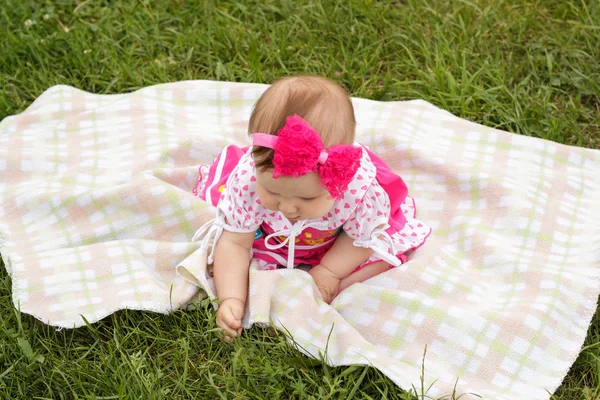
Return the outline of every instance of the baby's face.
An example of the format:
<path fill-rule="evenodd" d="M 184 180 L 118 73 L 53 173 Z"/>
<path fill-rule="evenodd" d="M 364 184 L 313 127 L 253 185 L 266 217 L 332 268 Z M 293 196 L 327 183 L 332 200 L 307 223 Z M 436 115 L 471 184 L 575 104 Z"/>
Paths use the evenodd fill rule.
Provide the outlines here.
<path fill-rule="evenodd" d="M 330 194 L 322 187 L 320 179 L 318 175 L 314 173 L 309 173 L 298 178 L 290 177 L 280 177 L 276 179 L 272 177 L 272 170 L 265 171 L 256 171 L 257 185 L 257 193 L 262 204 L 266 208 L 273 211 L 281 211 L 288 220 L 293 223 L 299 220 L 312 219 L 320 218 L 329 212 L 334 203 L 334 199 L 330 198 Z"/>

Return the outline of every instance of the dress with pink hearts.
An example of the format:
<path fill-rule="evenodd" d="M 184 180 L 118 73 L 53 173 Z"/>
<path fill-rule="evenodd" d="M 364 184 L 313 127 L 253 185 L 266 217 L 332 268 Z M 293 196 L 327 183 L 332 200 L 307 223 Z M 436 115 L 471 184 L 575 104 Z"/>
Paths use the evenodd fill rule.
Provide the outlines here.
<path fill-rule="evenodd" d="M 251 147 L 241 148 L 231 145 L 226 147 L 211 165 L 200 166 L 198 183 L 192 192 L 215 208 L 215 219 L 199 229 L 195 236 L 206 249 L 212 246 L 208 262 L 213 263 L 214 245 L 224 230 L 243 233 L 254 232 L 256 237 L 252 247 L 253 257 L 261 269 L 275 269 L 281 266 L 290 268 L 303 264 L 316 266 L 331 247 L 342 230 L 353 239 L 355 246 L 370 248 L 374 251 L 371 257 L 356 269 L 381 260 L 386 261 L 391 267 L 400 265 L 407 260 L 406 253 L 421 246 L 432 231 L 425 223 L 415 219 L 416 209 L 414 200 L 407 195 L 408 191 L 402 179 L 390 170 L 384 162 L 363 146 L 360 166 L 343 197 L 336 201 L 328 213 L 319 219 L 297 221 L 294 225 L 278 211 L 272 211 L 263 207 L 256 191 L 256 172 L 251 153 Z"/>

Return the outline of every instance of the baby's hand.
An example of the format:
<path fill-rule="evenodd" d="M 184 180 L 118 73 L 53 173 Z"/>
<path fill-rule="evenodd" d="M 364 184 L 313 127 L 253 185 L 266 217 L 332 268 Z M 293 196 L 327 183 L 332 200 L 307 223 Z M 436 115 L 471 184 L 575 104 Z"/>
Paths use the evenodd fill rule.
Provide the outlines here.
<path fill-rule="evenodd" d="M 244 314 L 245 304 L 240 299 L 234 298 L 230 298 L 224 300 L 218 308 L 216 320 L 217 326 L 224 330 L 224 338 L 225 342 L 229 343 L 242 332 L 242 319 Z"/>
<path fill-rule="evenodd" d="M 335 298 L 338 293 L 340 283 L 340 279 L 336 277 L 333 273 L 323 266 L 321 265 L 317 265 L 310 270 L 309 273 L 311 275 L 320 291 L 324 301 L 329 304 Z"/>

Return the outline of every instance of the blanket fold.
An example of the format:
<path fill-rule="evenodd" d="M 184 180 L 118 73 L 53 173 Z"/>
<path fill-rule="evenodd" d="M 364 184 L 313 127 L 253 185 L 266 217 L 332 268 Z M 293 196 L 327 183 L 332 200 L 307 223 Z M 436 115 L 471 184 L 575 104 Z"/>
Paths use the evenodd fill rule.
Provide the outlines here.
<path fill-rule="evenodd" d="M 301 270 L 260 271 L 251 266 L 249 299 L 243 325 L 270 324 L 289 333 L 303 351 L 315 357 L 327 351 L 326 358 L 331 365 L 369 364 L 375 366 L 404 389 L 419 381 L 425 348 L 425 388 L 435 381 L 428 395 L 440 396 L 452 393 L 475 393 L 489 399 L 545 399 L 557 388 L 581 349 L 600 291 L 600 152 L 507 133 L 463 120 L 422 101 L 384 102 L 354 99 L 358 124 L 357 137 L 404 179 L 419 206 L 416 216 L 433 227 L 433 236 L 403 265 L 345 291 L 330 305 L 323 303 L 309 275 Z M 192 195 L 200 164 L 208 164 L 226 144 L 250 144 L 245 132 L 252 105 L 267 86 L 263 85 L 204 81 L 189 81 L 154 86 L 121 95 L 95 95 L 66 86 L 54 86 L 42 94 L 27 110 L 0 122 L 0 252 L 12 280 L 14 305 L 50 325 L 73 328 L 94 322 L 117 310 L 126 308 L 166 312 L 184 306 L 201 294 L 214 298 L 214 285 L 206 271 L 206 253 L 191 239 L 195 231 L 214 216 L 212 210 Z"/>

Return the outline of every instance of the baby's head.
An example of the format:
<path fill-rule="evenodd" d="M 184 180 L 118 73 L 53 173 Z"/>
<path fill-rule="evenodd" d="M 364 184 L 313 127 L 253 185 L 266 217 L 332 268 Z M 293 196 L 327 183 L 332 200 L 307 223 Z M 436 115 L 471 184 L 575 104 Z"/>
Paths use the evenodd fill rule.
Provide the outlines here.
<path fill-rule="evenodd" d="M 257 132 L 276 135 L 286 122 L 286 118 L 295 114 L 305 119 L 319 135 L 326 149 L 333 145 L 344 144 L 352 144 L 355 136 L 355 119 L 353 106 L 347 91 L 337 83 L 326 78 L 313 76 L 294 76 L 280 79 L 271 85 L 258 100 L 250 117 L 248 134 L 251 135 Z M 268 148 L 254 146 L 253 154 L 257 169 L 267 170 L 273 167 L 273 159 L 274 151 Z"/>
<path fill-rule="evenodd" d="M 356 123 L 352 103 L 348 92 L 338 84 L 325 78 L 310 76 L 299 76 L 280 79 L 268 88 L 258 100 L 251 115 L 249 125 L 249 134 L 260 133 L 277 136 L 279 130 L 283 128 L 288 117 L 297 115 L 307 122 L 319 135 L 325 149 L 340 144 L 351 145 L 354 141 Z M 253 146 L 253 154 L 257 175 L 257 191 L 262 204 L 268 209 L 280 211 L 292 222 L 302 219 L 315 219 L 323 216 L 331 209 L 334 201 L 327 190 L 322 185 L 319 175 L 313 172 L 297 177 L 280 177 L 276 179 L 272 176 L 274 155 L 274 150 L 267 147 Z"/>

